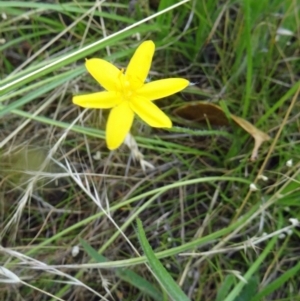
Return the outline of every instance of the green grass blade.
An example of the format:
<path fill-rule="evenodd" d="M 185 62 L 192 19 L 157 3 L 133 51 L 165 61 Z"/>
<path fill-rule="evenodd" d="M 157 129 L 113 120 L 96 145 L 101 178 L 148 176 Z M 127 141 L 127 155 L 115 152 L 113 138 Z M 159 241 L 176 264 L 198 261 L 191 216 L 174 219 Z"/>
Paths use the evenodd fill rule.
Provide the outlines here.
<path fill-rule="evenodd" d="M 263 123 L 268 121 L 269 118 L 274 114 L 276 114 L 276 112 L 279 108 L 283 107 L 286 101 L 290 100 L 290 99 L 296 92 L 299 89 L 300 85 L 300 81 L 298 81 L 271 107 L 259 120 L 256 124 L 256 126 L 258 126 Z"/>
<path fill-rule="evenodd" d="M 258 271 L 261 265 L 265 259 L 272 250 L 274 246 L 278 239 L 278 237 L 274 236 L 268 243 L 265 249 L 264 250 L 257 259 L 252 265 L 243 277 L 246 281 L 249 281 L 253 275 L 255 273 Z M 224 301 L 232 301 L 236 300 L 236 299 L 242 291 L 246 284 L 244 281 L 240 281 L 234 288 Z"/>
<path fill-rule="evenodd" d="M 235 281 L 235 276 L 231 274 L 226 276 L 224 281 L 221 286 L 218 290 L 217 296 L 215 301 L 223 301 L 228 294 L 233 285 Z"/>
<path fill-rule="evenodd" d="M 191 301 L 184 293 L 157 258 L 150 245 L 147 239 L 140 219 L 137 219 L 137 234 L 143 250 L 148 261 L 149 266 L 159 282 L 164 288 L 169 296 L 175 301 Z"/>
<path fill-rule="evenodd" d="M 0 117 L 1 117 L 6 114 L 9 113 L 18 108 L 45 94 L 47 92 L 52 90 L 58 86 L 63 84 L 68 81 L 74 78 L 78 75 L 78 71 L 81 72 L 79 68 L 76 72 L 72 71 L 59 75 L 56 79 L 51 82 L 48 83 L 43 85 L 40 88 L 33 91 L 6 106 L 1 106 L 0 109 Z"/>
<path fill-rule="evenodd" d="M 242 116 L 245 117 L 248 115 L 248 111 L 250 106 L 250 99 L 252 87 L 252 76 L 253 72 L 252 61 L 253 54 L 252 53 L 251 29 L 251 15 L 250 0 L 246 0 L 245 2 L 244 0 L 245 21 L 246 44 L 247 60 L 247 65 L 246 84 L 246 88 L 244 101 L 243 106 L 243 111 Z"/>
<path fill-rule="evenodd" d="M 276 290 L 281 288 L 289 279 L 297 275 L 299 275 L 300 269 L 300 261 L 297 265 L 287 271 L 282 275 L 268 285 L 255 296 L 250 300 L 253 301 L 258 301 L 263 300 L 263 298 L 267 296 Z"/>
<path fill-rule="evenodd" d="M 139 290 L 152 297 L 154 300 L 159 301 L 163 300 L 163 296 L 162 295 L 151 283 L 140 276 L 136 273 L 131 270 L 118 268 L 114 270 L 116 274 L 120 279 L 129 283 L 139 289 Z M 80 242 L 85 250 L 95 261 L 99 263 L 102 262 L 107 262 L 108 260 L 104 256 L 100 254 L 92 247 L 85 241 L 82 239 L 80 239 Z"/>

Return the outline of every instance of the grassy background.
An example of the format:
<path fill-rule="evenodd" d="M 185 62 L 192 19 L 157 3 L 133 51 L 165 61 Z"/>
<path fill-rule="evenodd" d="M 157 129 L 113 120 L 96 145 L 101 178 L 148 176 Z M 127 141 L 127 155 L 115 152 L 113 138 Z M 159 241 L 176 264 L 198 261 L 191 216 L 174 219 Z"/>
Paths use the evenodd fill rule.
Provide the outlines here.
<path fill-rule="evenodd" d="M 154 0 L 120 1 L 58 1 L 0 1 L 0 8 L 0 188 L 0 249 L 1 271 L 0 300 L 169 300 L 174 284 L 166 285 L 160 276 L 161 270 L 154 258 L 159 258 L 169 275 L 178 283 L 188 300 L 244 301 L 273 300 L 299 300 L 299 231 L 296 220 L 299 216 L 299 157 L 299 88 L 300 4 L 293 0 L 197 1 Z M 155 168 L 144 170 L 126 145 L 113 152 L 107 150 L 104 139 L 107 110 L 82 110 L 71 103 L 72 95 L 81 92 L 99 91 L 99 86 L 86 72 L 83 64 L 86 57 L 101 57 L 113 62 L 120 68 L 125 68 L 135 48 L 145 39 L 152 39 L 157 46 L 150 74 L 152 80 L 168 77 L 185 77 L 195 84 L 184 91 L 157 103 L 173 119 L 175 127 L 172 131 L 152 129 L 136 119 L 132 130 L 144 159 Z M 172 112 L 176 108 L 194 100 L 206 100 L 218 104 L 221 100 L 229 112 L 247 119 L 274 138 L 263 146 L 255 163 L 249 161 L 253 140 L 240 128 L 209 128 L 195 124 L 182 124 Z M 256 183 L 257 191 L 248 190 L 251 183 Z M 137 216 L 141 219 L 145 234 L 137 223 Z M 156 256 L 151 257 L 150 245 Z"/>

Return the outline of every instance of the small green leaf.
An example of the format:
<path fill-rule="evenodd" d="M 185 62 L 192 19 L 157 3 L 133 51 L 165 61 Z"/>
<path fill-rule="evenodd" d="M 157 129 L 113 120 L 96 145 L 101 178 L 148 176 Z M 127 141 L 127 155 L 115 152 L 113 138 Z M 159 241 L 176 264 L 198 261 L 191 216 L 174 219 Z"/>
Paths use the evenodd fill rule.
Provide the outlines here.
<path fill-rule="evenodd" d="M 256 293 L 258 289 L 259 280 L 257 276 L 255 276 L 250 278 L 240 294 L 234 301 L 250 301 L 252 298 Z"/>

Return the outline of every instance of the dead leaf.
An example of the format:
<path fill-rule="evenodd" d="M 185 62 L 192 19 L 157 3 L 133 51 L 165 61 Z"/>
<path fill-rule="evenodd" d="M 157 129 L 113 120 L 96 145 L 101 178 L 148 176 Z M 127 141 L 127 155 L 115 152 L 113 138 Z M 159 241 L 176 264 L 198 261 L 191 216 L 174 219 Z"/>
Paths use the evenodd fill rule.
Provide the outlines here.
<path fill-rule="evenodd" d="M 220 106 L 213 104 L 205 102 L 193 102 L 176 109 L 173 113 L 179 117 L 189 121 L 200 123 L 204 123 L 209 124 L 213 126 L 229 126 L 230 123 L 226 115 Z M 271 139 L 269 135 L 263 132 L 246 120 L 240 117 L 230 114 L 230 118 L 239 126 L 249 133 L 254 139 L 255 143 L 252 152 L 251 157 L 251 161 L 253 161 L 257 158 L 259 149 L 262 143 Z"/>

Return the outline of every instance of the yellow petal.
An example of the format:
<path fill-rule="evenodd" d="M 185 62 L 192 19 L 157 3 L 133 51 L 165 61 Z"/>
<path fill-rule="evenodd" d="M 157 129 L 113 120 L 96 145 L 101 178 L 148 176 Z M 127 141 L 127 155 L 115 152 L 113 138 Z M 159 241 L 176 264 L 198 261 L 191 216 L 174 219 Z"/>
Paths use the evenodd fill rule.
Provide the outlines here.
<path fill-rule="evenodd" d="M 188 86 L 189 85 L 189 81 L 185 79 L 181 78 L 170 78 L 168 79 L 164 79 L 151 82 L 146 84 L 136 91 L 137 94 L 146 98 L 149 100 L 154 100 L 158 99 L 163 98 L 176 93 L 182 90 Z"/>
<path fill-rule="evenodd" d="M 123 102 L 111 110 L 108 120 L 106 128 L 106 139 L 108 148 L 111 150 L 118 148 L 122 144 L 131 127 L 134 118 L 134 114 L 127 101 L 123 101 Z"/>
<path fill-rule="evenodd" d="M 155 50 L 155 44 L 150 40 L 142 43 L 136 50 L 133 56 L 130 61 L 126 71 L 126 77 L 129 81 L 132 89 L 136 89 L 141 87 L 144 83 L 146 79 L 150 69 L 153 55 Z"/>
<path fill-rule="evenodd" d="M 90 93 L 92 94 L 80 95 L 74 96 L 72 100 L 74 104 L 86 108 L 93 108 L 97 109 L 101 108 L 103 109 L 115 107 L 117 105 L 122 101 L 118 93 L 116 92 L 112 92 L 102 91 L 104 92 Z"/>
<path fill-rule="evenodd" d="M 124 76 L 120 70 L 112 64 L 104 60 L 100 59 L 93 58 L 93 59 L 86 60 L 86 61 L 85 65 L 88 71 L 99 84 L 105 89 L 109 91 L 118 91 L 120 88 L 120 79 L 119 81 L 120 76 Z"/>
<path fill-rule="evenodd" d="M 170 128 L 172 127 L 172 123 L 169 117 L 158 108 L 154 103 L 143 97 L 139 96 L 135 96 L 130 102 L 130 106 L 135 113 L 145 122 L 151 126 L 154 127 L 161 127 Z"/>

